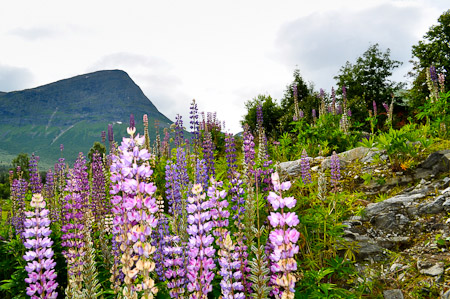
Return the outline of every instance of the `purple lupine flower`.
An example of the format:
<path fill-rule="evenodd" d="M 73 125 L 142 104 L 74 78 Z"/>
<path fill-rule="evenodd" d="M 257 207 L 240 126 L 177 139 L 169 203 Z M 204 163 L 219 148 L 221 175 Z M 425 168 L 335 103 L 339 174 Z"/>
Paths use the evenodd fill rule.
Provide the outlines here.
<path fill-rule="evenodd" d="M 332 103 L 331 106 L 333 115 L 337 114 L 336 113 L 336 95 L 334 87 L 332 87 L 331 92 Z"/>
<path fill-rule="evenodd" d="M 45 196 L 44 196 L 47 203 L 50 208 L 50 219 L 53 221 L 57 221 L 57 217 L 55 217 L 57 214 L 57 203 L 55 200 L 55 188 L 54 179 L 55 177 L 51 169 L 49 169 L 46 175 L 46 182 L 44 186 L 44 192 Z"/>
<path fill-rule="evenodd" d="M 203 143 L 203 156 L 205 160 L 207 167 L 207 171 L 208 177 L 212 177 L 215 176 L 214 149 L 214 144 L 212 140 L 212 137 L 211 132 L 207 132 L 206 131 L 205 136 Z"/>
<path fill-rule="evenodd" d="M 347 89 L 345 85 L 343 85 L 342 88 L 342 92 L 344 103 L 347 99 Z"/>
<path fill-rule="evenodd" d="M 440 91 L 443 93 L 445 90 L 445 74 L 441 73 L 438 76 L 438 80 L 440 88 Z"/>
<path fill-rule="evenodd" d="M 342 106 L 340 103 L 337 108 L 337 114 L 342 114 Z"/>
<path fill-rule="evenodd" d="M 301 173 L 302 179 L 304 184 L 308 184 L 312 182 L 311 178 L 310 167 L 309 158 L 305 149 L 304 148 L 301 157 Z"/>
<path fill-rule="evenodd" d="M 169 212 L 172 216 L 177 217 L 181 214 L 181 196 L 179 174 L 180 173 L 177 169 L 176 164 L 172 163 L 167 163 L 166 166 L 165 176 L 166 184 L 166 197 L 168 202 Z M 176 231 L 179 229 L 172 228 Z"/>
<path fill-rule="evenodd" d="M 349 117 L 353 116 L 352 115 L 351 109 L 348 109 L 347 112 L 347 116 Z"/>
<path fill-rule="evenodd" d="M 129 124 L 130 123 L 129 127 L 133 129 L 134 127 L 135 129 L 135 119 L 133 114 L 130 114 L 130 120 Z"/>
<path fill-rule="evenodd" d="M 231 180 L 235 173 L 237 168 L 237 166 L 236 161 L 237 163 L 236 155 L 235 140 L 233 134 L 229 133 L 225 133 L 225 148 L 226 158 L 228 169 L 228 178 Z"/>
<path fill-rule="evenodd" d="M 192 196 L 188 197 L 187 213 L 189 213 L 188 220 L 189 225 L 187 231 L 190 236 L 188 244 L 188 257 L 187 276 L 189 280 L 187 288 L 191 294 L 191 298 L 206 298 L 207 294 L 212 291 L 212 281 L 214 277 L 214 272 L 215 264 L 213 259 L 215 251 L 212 245 L 214 239 L 210 234 L 212 227 L 210 210 L 211 206 L 211 201 L 206 199 L 206 195 L 203 190 L 200 184 L 195 184 L 192 189 Z"/>
<path fill-rule="evenodd" d="M 300 110 L 299 113 L 299 117 L 300 119 L 304 118 L 304 114 L 303 110 Z"/>
<path fill-rule="evenodd" d="M 383 102 L 382 104 L 386 111 L 386 113 L 389 113 L 389 105 L 387 103 Z"/>
<path fill-rule="evenodd" d="M 113 126 L 112 124 L 108 124 L 108 140 L 111 144 L 114 140 Z"/>
<path fill-rule="evenodd" d="M 118 155 L 114 155 L 111 167 L 111 180 L 113 184 L 110 193 L 113 195 L 111 201 L 113 205 L 112 211 L 115 216 L 113 220 L 113 235 L 120 244 L 119 248 L 121 252 L 119 268 L 124 275 L 124 282 L 127 287 L 128 292 L 127 296 L 135 296 L 137 292 L 143 290 L 143 296 L 154 296 L 158 291 L 149 275 L 156 267 L 152 257 L 155 248 L 150 243 L 152 231 L 158 225 L 158 220 L 154 215 L 159 208 L 154 197 L 156 186 L 149 181 L 153 172 L 149 165 L 149 160 L 154 158 L 144 146 L 145 138 L 138 135 L 130 134 L 131 138 L 124 138 L 118 150 Z"/>
<path fill-rule="evenodd" d="M 84 211 L 87 207 L 89 196 L 89 186 L 87 169 L 85 157 L 80 153 L 73 167 L 67 175 L 66 194 L 64 198 L 65 203 L 63 210 L 62 226 L 61 231 L 63 234 L 61 238 L 62 242 L 61 245 L 66 248 L 62 253 L 66 259 L 69 277 L 70 280 L 77 282 L 82 280 L 82 275 L 85 251 L 84 249 L 85 245 L 83 237 L 84 223 L 83 225 Z"/>
<path fill-rule="evenodd" d="M 194 152 L 197 153 L 199 152 L 200 144 L 200 140 L 199 123 L 198 119 L 199 117 L 197 104 L 194 99 L 191 103 L 190 110 L 190 126 L 192 137 L 192 143 L 194 147 Z"/>
<path fill-rule="evenodd" d="M 227 192 L 222 189 L 223 183 L 221 182 L 217 182 L 211 177 L 211 183 L 207 193 L 211 203 L 212 207 L 210 212 L 212 220 L 212 226 L 215 228 L 213 232 L 217 239 L 216 243 L 218 244 L 221 249 L 219 252 L 220 257 L 219 262 L 221 269 L 219 273 L 223 278 L 220 284 L 224 298 L 241 298 L 244 294 L 244 286 L 241 281 L 243 277 L 246 273 L 241 271 L 241 250 L 232 244 L 230 233 L 227 229 L 229 222 L 230 212 L 226 209 L 228 206 L 228 201 L 226 200 Z"/>
<path fill-rule="evenodd" d="M 313 119 L 316 119 L 316 109 L 312 109 L 312 115 Z"/>
<path fill-rule="evenodd" d="M 204 188 L 206 189 L 208 185 L 208 177 L 206 161 L 203 159 L 197 159 L 196 167 L 196 171 L 195 178 L 196 176 L 195 183 L 199 184 Z"/>
<path fill-rule="evenodd" d="M 181 241 L 179 235 L 167 235 L 165 239 L 166 246 L 163 249 L 163 254 L 165 255 L 164 264 L 166 270 L 164 274 L 167 279 L 167 286 L 169 290 L 169 294 L 171 298 L 184 298 L 183 294 L 185 293 L 186 279 L 186 269 L 185 264 L 186 258 L 185 249 L 180 245 Z"/>
<path fill-rule="evenodd" d="M 14 179 L 11 185 L 11 198 L 13 206 L 12 211 L 11 220 L 11 224 L 14 226 L 16 234 L 22 236 L 24 231 L 25 211 L 25 196 L 28 184 L 26 180 L 22 179 L 19 174 L 19 179 Z"/>
<path fill-rule="evenodd" d="M 246 167 L 246 171 L 247 169 L 249 173 L 254 173 L 254 167 L 255 151 L 254 146 L 255 148 L 254 138 L 250 131 L 248 124 L 245 124 L 244 127 L 243 140 L 244 162 Z"/>
<path fill-rule="evenodd" d="M 334 186 L 334 192 L 337 192 L 337 187 L 341 176 L 340 173 L 340 163 L 339 158 L 335 151 L 334 150 L 330 160 L 331 176 L 331 181 Z"/>
<path fill-rule="evenodd" d="M 299 238 L 300 234 L 294 227 L 299 224 L 299 219 L 295 212 L 285 212 L 285 208 L 292 209 L 296 204 L 296 199 L 292 197 L 283 197 L 282 191 L 287 191 L 291 186 L 290 182 L 281 183 L 277 172 L 272 174 L 272 182 L 275 192 L 270 192 L 268 198 L 269 203 L 273 206 L 274 211 L 268 217 L 269 224 L 274 228 L 269 235 L 269 242 L 271 243 L 273 250 L 269 257 L 272 262 L 271 267 L 272 276 L 271 277 L 271 282 L 273 285 L 273 292 L 276 298 L 294 298 L 295 288 L 296 277 L 292 274 L 297 270 L 297 263 L 294 257 L 299 252 L 299 246 L 296 244 Z M 280 212 L 276 211 L 281 208 Z"/>
<path fill-rule="evenodd" d="M 155 267 L 155 271 L 160 281 L 165 281 L 166 279 L 165 273 L 167 269 L 164 262 L 167 256 L 164 252 L 164 248 L 167 247 L 168 239 L 166 238 L 169 234 L 168 220 L 161 210 L 158 217 L 158 224 L 157 229 L 152 231 L 152 239 L 151 243 L 156 249 L 154 255 Z"/>
<path fill-rule="evenodd" d="M 30 185 L 29 185 L 33 194 L 37 193 L 41 193 L 42 189 L 42 184 L 39 172 L 37 166 L 39 158 L 33 153 L 29 160 L 29 167 L 30 181 Z"/>
<path fill-rule="evenodd" d="M 104 144 L 106 141 L 106 132 L 105 131 L 101 131 L 101 142 Z"/>
<path fill-rule="evenodd" d="M 373 113 L 376 118 L 377 115 L 377 105 L 374 99 L 373 102 Z"/>
<path fill-rule="evenodd" d="M 263 127 L 263 117 L 262 104 L 260 103 L 258 103 L 256 109 L 257 107 L 256 113 L 257 111 L 257 125 L 259 129 Z"/>
<path fill-rule="evenodd" d="M 182 116 L 178 114 L 177 114 L 176 118 L 175 127 L 175 136 L 174 143 L 176 147 L 181 147 L 183 143 L 184 139 L 183 134 L 183 125 Z"/>
<path fill-rule="evenodd" d="M 432 67 L 431 65 L 429 69 L 430 75 L 430 79 L 431 77 L 432 82 L 436 83 L 438 82 L 438 78 L 436 70 L 436 67 L 432 65 Z"/>
<path fill-rule="evenodd" d="M 103 170 L 103 160 L 100 155 L 97 151 L 93 154 L 92 171 L 92 182 L 91 203 L 90 208 L 93 212 L 94 217 L 96 223 L 100 223 L 103 218 L 110 213 L 110 208 L 106 201 L 106 197 L 105 178 Z"/>
<path fill-rule="evenodd" d="M 320 89 L 319 96 L 321 100 L 324 100 L 325 96 L 325 92 L 321 87 Z"/>
<path fill-rule="evenodd" d="M 23 257 L 28 262 L 24 269 L 28 272 L 28 276 L 25 280 L 29 285 L 26 290 L 26 294 L 32 298 L 52 298 L 56 299 L 58 295 L 56 291 L 58 284 L 55 280 L 57 275 L 54 269 L 56 264 L 53 258 L 54 253 L 51 247 L 53 242 L 49 237 L 51 233 L 50 226 L 49 214 L 49 210 L 45 209 L 46 203 L 41 194 L 35 193 L 31 199 L 30 206 L 35 210 L 26 213 L 28 219 L 25 222 L 25 227 L 24 235 L 25 239 L 24 244 L 28 250 Z"/>

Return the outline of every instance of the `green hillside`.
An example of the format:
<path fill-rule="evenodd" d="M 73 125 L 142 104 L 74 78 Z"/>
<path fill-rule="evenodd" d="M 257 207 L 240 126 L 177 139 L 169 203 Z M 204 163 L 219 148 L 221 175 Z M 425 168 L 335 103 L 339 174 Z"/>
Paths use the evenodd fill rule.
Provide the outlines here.
<path fill-rule="evenodd" d="M 153 124 L 155 120 L 159 121 L 161 127 L 168 127 L 172 122 L 158 110 L 142 91 L 124 71 L 118 70 L 107 70 L 81 75 L 31 89 L 6 93 L 0 92 L 0 137 L 2 141 L 0 145 L 0 164 L 9 164 L 11 156 L 16 156 L 19 152 L 34 153 L 41 157 L 40 167 L 45 168 L 52 166 L 60 155 L 60 144 L 64 144 L 65 148 L 64 155 L 69 162 L 73 162 L 79 152 L 87 153 L 94 142 L 101 140 L 101 131 L 107 131 L 108 124 L 113 124 L 115 139 L 117 140 L 125 134 L 130 114 L 135 114 L 137 130 L 143 132 L 142 116 L 147 113 L 149 120 L 150 137 L 154 138 Z"/>

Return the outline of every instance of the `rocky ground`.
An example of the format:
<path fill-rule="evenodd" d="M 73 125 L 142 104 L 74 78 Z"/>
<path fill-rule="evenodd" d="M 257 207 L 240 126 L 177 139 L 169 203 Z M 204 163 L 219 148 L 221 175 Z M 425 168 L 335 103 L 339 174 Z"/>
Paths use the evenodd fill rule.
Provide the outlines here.
<path fill-rule="evenodd" d="M 365 279 L 383 286 L 383 297 L 387 299 L 416 298 L 450 298 L 450 150 L 443 150 L 432 153 L 413 170 L 409 169 L 401 172 L 392 172 L 385 153 L 361 147 L 339 154 L 342 172 L 355 190 L 361 190 L 369 200 L 362 200 L 361 204 L 366 206 L 359 215 L 355 215 L 344 221 L 344 239 L 355 244 L 356 266 Z M 300 160 L 282 163 L 278 165 L 280 173 L 287 177 L 298 177 L 300 173 Z M 330 167 L 329 158 L 318 157 L 310 160 L 313 171 L 323 171 Z"/>

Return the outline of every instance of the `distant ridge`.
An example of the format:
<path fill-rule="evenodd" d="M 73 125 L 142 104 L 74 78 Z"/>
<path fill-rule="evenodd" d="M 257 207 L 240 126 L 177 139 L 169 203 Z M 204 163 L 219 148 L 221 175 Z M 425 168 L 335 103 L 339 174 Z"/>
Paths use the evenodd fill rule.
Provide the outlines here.
<path fill-rule="evenodd" d="M 21 152 L 30 153 L 34 152 L 41 157 L 41 165 L 50 166 L 60 157 L 59 144 L 65 144 L 64 156 L 72 163 L 80 151 L 86 155 L 94 141 L 101 141 L 100 135 L 102 131 L 107 131 L 107 125 L 113 122 L 116 141 L 125 134 L 130 114 L 135 114 L 137 129 L 142 132 L 142 116 L 147 113 L 149 120 L 149 130 L 153 129 L 154 120 L 158 120 L 161 127 L 168 127 L 172 122 L 158 110 L 129 76 L 126 72 L 119 70 L 104 70 L 77 76 L 30 89 L 10 92 L 0 92 L 0 153 L 6 153 L 10 155 L 16 155 Z M 0 155 L 0 164 L 7 164 L 11 161 L 4 161 Z M 153 131 L 150 136 L 154 138 Z"/>

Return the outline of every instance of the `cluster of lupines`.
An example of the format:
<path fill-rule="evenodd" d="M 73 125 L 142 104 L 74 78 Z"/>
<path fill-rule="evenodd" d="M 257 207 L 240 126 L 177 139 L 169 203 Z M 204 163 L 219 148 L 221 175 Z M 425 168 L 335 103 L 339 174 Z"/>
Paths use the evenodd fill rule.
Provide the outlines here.
<path fill-rule="evenodd" d="M 272 273 L 271 281 L 274 288 L 273 292 L 276 298 L 294 298 L 294 290 L 296 279 L 293 272 L 297 270 L 297 263 L 293 257 L 298 253 L 299 248 L 296 244 L 299 238 L 300 234 L 294 227 L 299 224 L 298 216 L 293 212 L 285 212 L 285 208 L 292 209 L 295 205 L 297 200 L 293 197 L 283 197 L 282 191 L 286 191 L 290 189 L 291 185 L 290 181 L 281 183 L 279 178 L 278 173 L 272 173 L 272 181 L 275 192 L 269 192 L 268 200 L 273 208 L 274 212 L 271 212 L 268 218 L 270 224 L 274 229 L 270 232 L 269 237 L 270 242 L 273 247 L 273 252 L 269 255 L 272 262 L 271 269 Z"/>
<path fill-rule="evenodd" d="M 189 235 L 188 252 L 187 277 L 189 281 L 187 285 L 187 289 L 191 294 L 190 298 L 201 299 L 207 298 L 207 294 L 212 291 L 212 281 L 215 274 L 211 271 L 215 268 L 214 259 L 215 250 L 212 245 L 214 239 L 210 233 L 213 227 L 213 223 L 211 219 L 210 209 L 212 205 L 211 201 L 207 199 L 202 187 L 200 184 L 195 184 L 192 189 L 192 196 L 188 197 L 187 213 L 189 213 L 188 220 L 189 225 L 187 231 Z"/>
<path fill-rule="evenodd" d="M 130 298 L 137 298 L 139 292 L 143 291 L 143 295 L 147 298 L 153 298 L 158 291 L 150 274 L 154 270 L 155 266 L 152 256 L 156 249 L 151 243 L 151 235 L 158 222 L 154 214 L 159 210 L 154 195 L 157 187 L 149 179 L 153 172 L 149 165 L 149 160 L 153 156 L 144 148 L 145 137 L 134 136 L 135 128 L 129 126 L 127 130 L 131 138 L 124 138 L 118 150 L 118 155 L 114 155 L 111 167 L 111 180 L 113 184 L 111 191 L 114 217 L 113 237 L 120 246 L 120 270 L 124 276 L 123 296 Z"/>
<path fill-rule="evenodd" d="M 54 269 L 56 263 L 53 259 L 54 252 L 51 247 L 53 242 L 49 237 L 51 233 L 50 226 L 49 210 L 45 209 L 46 203 L 41 194 L 34 194 L 29 205 L 35 210 L 26 212 L 27 219 L 25 225 L 24 237 L 26 238 L 24 244 L 28 250 L 23 257 L 28 262 L 25 268 L 29 276 L 24 281 L 29 284 L 26 290 L 26 294 L 32 298 L 57 298 L 58 294 L 56 291 L 58 284 L 55 280 L 57 275 Z"/>

